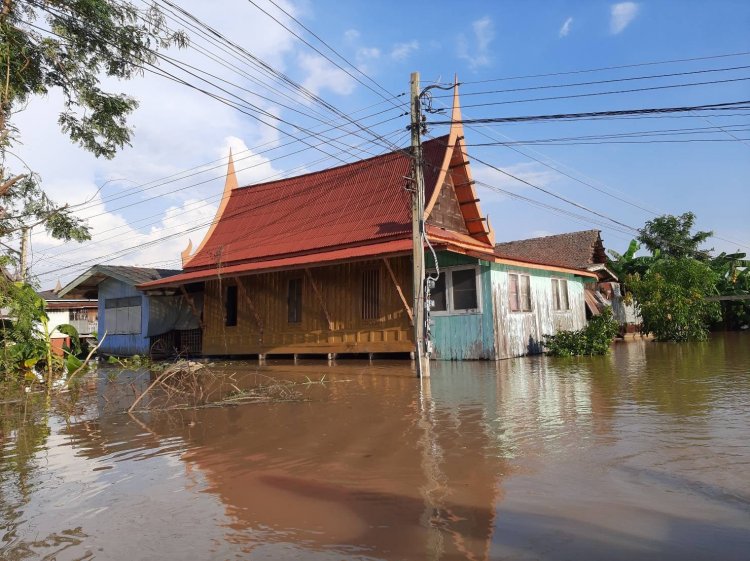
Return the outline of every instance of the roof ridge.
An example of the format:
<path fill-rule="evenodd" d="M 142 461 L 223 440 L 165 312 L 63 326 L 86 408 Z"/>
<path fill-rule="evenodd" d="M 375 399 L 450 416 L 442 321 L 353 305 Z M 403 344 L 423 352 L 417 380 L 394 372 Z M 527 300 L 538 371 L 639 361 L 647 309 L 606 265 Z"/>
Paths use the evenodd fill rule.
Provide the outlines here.
<path fill-rule="evenodd" d="M 596 232 L 596 233 L 600 234 L 602 230 L 594 229 L 590 229 L 588 230 L 583 230 L 571 232 L 567 232 L 558 234 L 552 234 L 545 236 L 541 236 L 501 242 L 497 242 L 495 246 L 501 245 L 528 241 L 548 239 L 549 238 L 556 238 L 564 236 L 569 236 L 577 234 L 590 233 Z"/>
<path fill-rule="evenodd" d="M 276 184 L 301 178 L 305 178 L 344 169 L 353 166 L 366 164 L 374 160 L 391 156 L 399 156 L 405 154 L 400 154 L 410 148 L 407 147 L 362 159 L 355 161 L 342 164 L 338 166 L 327 168 L 289 177 L 258 183 L 239 186 L 231 192 L 236 192 L 252 188 L 256 188 L 266 186 L 271 186 Z M 450 135 L 445 135 L 423 142 L 423 146 L 428 144 L 435 143 L 440 140 L 448 137 Z"/>

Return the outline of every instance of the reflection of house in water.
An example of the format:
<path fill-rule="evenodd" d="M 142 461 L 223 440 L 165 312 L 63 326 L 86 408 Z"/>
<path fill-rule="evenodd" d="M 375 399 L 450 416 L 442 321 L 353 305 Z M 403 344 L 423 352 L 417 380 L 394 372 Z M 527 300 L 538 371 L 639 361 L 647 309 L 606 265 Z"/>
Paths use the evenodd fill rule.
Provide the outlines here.
<path fill-rule="evenodd" d="M 207 409 L 169 414 L 157 413 L 135 416 L 142 425 L 131 423 L 133 446 L 153 446 L 152 438 L 169 444 L 184 440 L 186 451 L 179 456 L 188 474 L 200 473 L 208 492 L 221 500 L 231 521 L 223 538 L 247 551 L 257 548 L 272 559 L 287 555 L 291 548 L 310 558 L 348 555 L 392 559 L 487 559 L 494 526 L 496 502 L 500 491 L 500 473 L 508 471 L 490 434 L 485 403 L 476 400 L 477 394 L 494 401 L 494 382 L 489 376 L 473 383 L 465 377 L 433 379 L 433 388 L 425 387 L 420 401 L 417 382 L 402 364 L 400 375 L 362 376 L 340 365 L 333 371 L 328 388 L 309 386 L 310 401 Z M 94 454 L 125 452 L 131 436 L 123 436 L 121 416 L 117 423 L 99 422 L 77 432 Z M 320 366 L 308 367 L 301 363 L 294 372 L 316 371 L 320 377 Z M 275 376 L 272 365 L 263 373 Z M 373 402 L 372 394 L 383 397 Z"/>

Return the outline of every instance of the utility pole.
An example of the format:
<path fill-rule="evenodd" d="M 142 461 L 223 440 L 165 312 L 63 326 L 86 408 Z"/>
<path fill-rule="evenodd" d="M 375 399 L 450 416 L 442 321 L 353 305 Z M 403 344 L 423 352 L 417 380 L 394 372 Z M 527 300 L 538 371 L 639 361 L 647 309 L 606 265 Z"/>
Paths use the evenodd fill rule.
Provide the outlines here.
<path fill-rule="evenodd" d="M 26 283 L 28 274 L 28 250 L 30 239 L 29 227 L 22 227 L 22 234 L 20 252 L 20 280 Z"/>
<path fill-rule="evenodd" d="M 412 219 L 413 255 L 413 314 L 416 370 L 419 377 L 426 377 L 430 375 L 429 361 L 426 355 L 425 332 L 425 268 L 424 245 L 425 226 L 424 221 L 425 191 L 423 169 L 423 155 L 421 141 L 421 135 L 422 117 L 420 103 L 420 79 L 418 71 L 411 74 L 411 101 L 410 105 L 411 113 L 411 143 L 413 163 Z"/>

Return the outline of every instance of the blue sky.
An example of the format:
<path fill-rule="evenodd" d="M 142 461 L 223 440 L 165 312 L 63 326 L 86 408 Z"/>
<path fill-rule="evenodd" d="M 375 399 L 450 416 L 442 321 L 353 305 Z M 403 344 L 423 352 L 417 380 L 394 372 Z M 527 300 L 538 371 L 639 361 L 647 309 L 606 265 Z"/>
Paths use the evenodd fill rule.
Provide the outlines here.
<path fill-rule="evenodd" d="M 523 79 L 509 78 L 750 51 L 750 3 L 741 1 L 579 2 L 317 2 L 284 2 L 284 8 L 384 89 L 395 94 L 407 91 L 410 71 L 419 70 L 424 86 L 458 76 L 465 119 L 692 105 L 750 99 L 750 80 L 610 95 L 473 107 L 467 105 L 750 77 L 750 68 L 594 85 L 472 95 L 487 90 L 504 90 L 750 66 L 750 55 Z M 247 158 L 238 164 L 243 184 L 327 166 L 366 155 L 347 149 L 334 160 L 320 161 L 322 154 L 312 150 L 277 160 L 275 156 L 292 151 L 287 133 L 300 135 L 300 131 L 281 124 L 282 133 L 191 89 L 149 75 L 132 83 L 113 84 L 140 99 L 132 145 L 111 161 L 100 161 L 72 146 L 55 130 L 56 96 L 33 103 L 18 119 L 24 133 L 23 157 L 39 170 L 50 192 L 59 200 L 73 203 L 94 198 L 81 212 L 91 217 L 96 242 L 80 246 L 61 244 L 36 233 L 34 270 L 45 285 L 70 278 L 96 260 L 118 263 L 174 267 L 190 236 L 196 244 L 205 230 L 186 231 L 212 219 L 223 183 L 222 175 L 229 146 Z M 547 166 L 505 146 L 469 148 L 480 159 L 625 224 L 638 227 L 657 213 L 696 212 L 700 229 L 714 229 L 718 237 L 709 244 L 720 250 L 750 249 L 749 193 L 750 141 L 738 142 L 729 135 L 750 139 L 750 131 L 725 132 L 720 129 L 750 124 L 747 111 L 730 116 L 658 118 L 497 125 L 465 130 L 469 145 L 489 141 L 481 132 L 504 141 L 715 127 L 701 134 L 647 137 L 651 139 L 722 139 L 717 142 L 516 146 Z M 326 60 L 245 0 L 214 2 L 181 1 L 183 7 L 355 119 L 392 106 Z M 587 217 L 583 222 L 478 188 L 483 208 L 490 215 L 498 241 L 600 227 L 607 247 L 622 251 L 631 237 L 618 226 L 601 226 L 602 218 L 573 207 L 475 162 L 474 175 L 487 183 Z M 203 40 L 195 40 L 193 48 L 173 54 L 228 81 L 227 90 L 300 127 L 316 127 L 316 122 L 279 105 L 282 99 L 272 93 L 261 102 L 246 91 L 261 91 L 248 74 L 240 75 L 195 50 Z M 363 122 L 405 145 L 407 118 L 396 110 Z M 147 182 L 216 160 L 198 176 L 157 187 Z M 324 47 L 271 4 L 257 2 L 325 53 Z M 314 104 L 297 99 L 283 102 L 305 113 L 315 109 Z M 599 192 L 555 171 L 552 166 L 597 187 Z M 430 127 L 430 134 L 444 134 L 446 127 Z M 276 150 L 265 154 L 257 146 L 263 143 Z M 380 118 L 395 117 L 379 127 L 372 124 Z M 367 154 L 386 149 L 369 144 Z M 436 97 L 435 106 L 450 100 Z M 627 204 L 604 193 L 635 203 Z"/>

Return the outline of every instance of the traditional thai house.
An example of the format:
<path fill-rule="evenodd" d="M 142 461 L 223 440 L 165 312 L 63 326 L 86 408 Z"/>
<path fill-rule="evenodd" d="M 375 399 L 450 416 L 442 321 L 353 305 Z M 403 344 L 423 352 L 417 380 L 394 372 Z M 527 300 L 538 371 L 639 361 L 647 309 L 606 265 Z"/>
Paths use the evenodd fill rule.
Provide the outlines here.
<path fill-rule="evenodd" d="M 210 230 L 194 252 L 191 242 L 183 253 L 183 273 L 139 285 L 147 293 L 203 284 L 202 347 L 205 355 L 242 355 L 350 353 L 407 353 L 413 350 L 411 195 L 412 159 L 407 151 L 396 151 L 350 164 L 268 183 L 239 187 L 230 154 L 224 195 Z M 496 251 L 494 233 L 479 204 L 466 151 L 456 95 L 451 133 L 424 143 L 426 198 L 426 234 L 438 262 L 431 258 L 432 273 L 437 279 L 432 295 L 434 357 L 441 359 L 498 359 L 540 351 L 542 335 L 561 329 L 576 329 L 585 325 L 584 282 L 597 280 L 594 273 L 522 258 L 507 258 Z"/>

